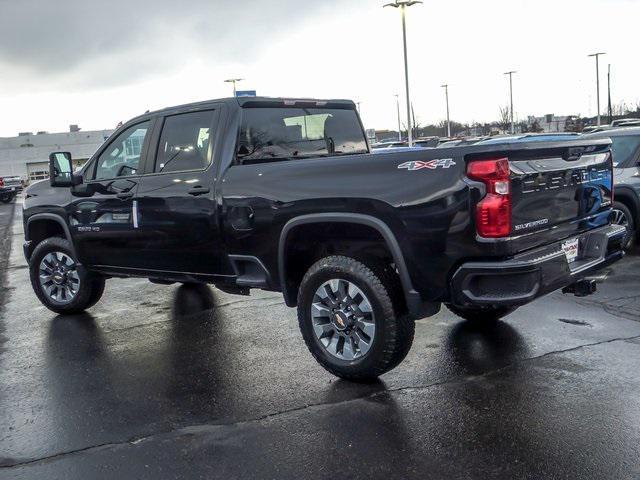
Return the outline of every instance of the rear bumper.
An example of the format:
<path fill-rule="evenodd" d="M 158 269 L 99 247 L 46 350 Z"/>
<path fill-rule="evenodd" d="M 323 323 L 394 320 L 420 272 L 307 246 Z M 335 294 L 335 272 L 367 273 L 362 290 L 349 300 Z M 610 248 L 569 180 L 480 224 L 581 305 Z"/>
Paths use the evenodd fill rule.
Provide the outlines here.
<path fill-rule="evenodd" d="M 509 260 L 498 262 L 471 262 L 463 264 L 452 277 L 450 299 L 457 306 L 480 306 L 484 305 L 517 306 L 524 305 L 539 297 L 577 282 L 618 260 L 624 256 L 622 243 L 626 232 L 623 226 L 610 225 L 579 235 L 579 258 L 570 264 L 562 248 L 562 241 L 516 256 Z"/>

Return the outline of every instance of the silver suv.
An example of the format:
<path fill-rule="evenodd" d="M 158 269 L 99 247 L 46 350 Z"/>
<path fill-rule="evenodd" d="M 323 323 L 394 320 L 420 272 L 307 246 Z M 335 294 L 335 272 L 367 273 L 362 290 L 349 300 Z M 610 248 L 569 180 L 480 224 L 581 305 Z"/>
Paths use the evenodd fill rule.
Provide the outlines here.
<path fill-rule="evenodd" d="M 612 147 L 615 172 L 615 182 L 614 223 L 626 226 L 629 232 L 627 243 L 628 250 L 638 238 L 640 222 L 640 127 L 626 127 L 613 129 L 588 135 L 589 138 L 611 138 L 613 143 Z"/>

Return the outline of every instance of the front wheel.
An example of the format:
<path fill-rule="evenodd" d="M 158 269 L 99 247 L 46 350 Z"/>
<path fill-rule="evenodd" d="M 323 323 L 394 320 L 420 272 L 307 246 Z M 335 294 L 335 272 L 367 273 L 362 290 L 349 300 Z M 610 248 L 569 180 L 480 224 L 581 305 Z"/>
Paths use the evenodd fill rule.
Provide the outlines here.
<path fill-rule="evenodd" d="M 518 308 L 512 307 L 458 307 L 447 303 L 447 308 L 455 315 L 475 324 L 488 324 L 493 323 L 506 316 L 514 312 Z"/>
<path fill-rule="evenodd" d="M 60 314 L 73 314 L 82 312 L 98 302 L 104 291 L 105 282 L 104 278 L 88 271 L 81 266 L 77 265 L 70 243 L 65 239 L 54 237 L 43 241 L 35 248 L 29 263 L 31 283 L 35 293 L 43 305 L 53 312 Z"/>
<path fill-rule="evenodd" d="M 330 256 L 322 259 L 314 264 L 305 275 L 300 286 L 298 298 L 298 313 L 299 325 L 306 344 L 314 357 L 327 371 L 339 377 L 356 381 L 372 380 L 394 368 L 405 358 L 413 342 L 415 322 L 408 318 L 398 315 L 398 308 L 394 306 L 395 279 L 384 273 L 384 269 L 365 264 L 350 257 Z"/>

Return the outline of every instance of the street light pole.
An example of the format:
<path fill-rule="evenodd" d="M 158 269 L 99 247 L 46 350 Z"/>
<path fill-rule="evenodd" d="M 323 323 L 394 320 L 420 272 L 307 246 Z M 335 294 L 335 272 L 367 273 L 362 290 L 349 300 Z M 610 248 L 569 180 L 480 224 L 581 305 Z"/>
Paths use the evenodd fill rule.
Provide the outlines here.
<path fill-rule="evenodd" d="M 406 8 L 416 4 L 420 4 L 424 2 L 416 0 L 395 0 L 395 2 L 384 5 L 386 7 L 400 8 L 401 13 L 403 40 L 404 57 L 405 77 L 405 83 L 407 102 L 407 120 L 408 142 L 409 147 L 413 146 L 412 124 L 411 111 L 411 106 L 409 82 L 408 57 L 406 27 Z"/>
<path fill-rule="evenodd" d="M 448 89 L 449 85 L 447 84 L 440 86 L 445 89 L 446 104 L 447 120 L 447 137 L 451 137 L 450 115 L 449 104 L 449 96 Z"/>
<path fill-rule="evenodd" d="M 398 130 L 398 136 L 399 142 L 402 142 L 402 136 L 401 121 L 400 112 L 399 95 L 395 93 L 397 110 Z"/>
<path fill-rule="evenodd" d="M 611 94 L 611 64 L 609 64 L 608 67 L 608 120 L 611 124 L 613 120 Z"/>
<path fill-rule="evenodd" d="M 597 87 L 597 125 L 600 126 L 601 124 L 600 100 L 600 87 L 599 64 L 599 56 L 607 54 L 603 52 L 600 52 L 589 55 L 589 57 L 595 57 L 596 63 L 596 73 L 597 79 L 596 83 Z"/>
<path fill-rule="evenodd" d="M 518 71 L 509 71 L 504 74 L 509 76 L 510 88 L 510 133 L 515 134 L 514 112 L 513 93 L 513 75 Z"/>
<path fill-rule="evenodd" d="M 237 88 L 236 84 L 239 82 L 245 80 L 241 78 L 235 78 L 233 79 L 228 79 L 223 81 L 226 83 L 232 83 L 233 85 L 233 94 L 235 98 L 237 93 Z"/>

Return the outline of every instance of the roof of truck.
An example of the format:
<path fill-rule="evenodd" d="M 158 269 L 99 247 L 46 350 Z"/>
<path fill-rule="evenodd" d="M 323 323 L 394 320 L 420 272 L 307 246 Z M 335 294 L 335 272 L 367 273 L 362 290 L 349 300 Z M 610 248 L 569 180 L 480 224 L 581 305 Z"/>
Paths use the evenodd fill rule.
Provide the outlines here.
<path fill-rule="evenodd" d="M 143 116 L 171 112 L 177 110 L 181 110 L 197 109 L 222 103 L 243 107 L 248 106 L 295 106 L 299 105 L 308 107 L 312 106 L 323 107 L 327 106 L 355 108 L 355 104 L 353 101 L 344 99 L 323 99 L 301 98 L 269 97 L 227 97 L 229 98 L 214 99 L 173 106 L 145 113 Z"/>

